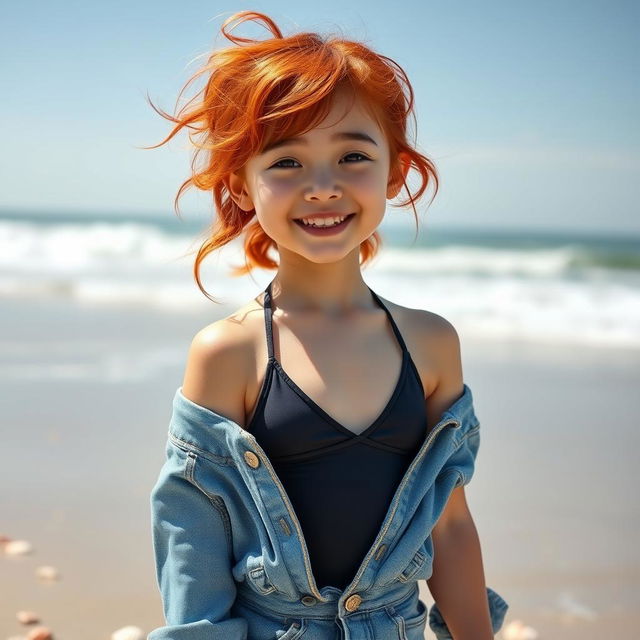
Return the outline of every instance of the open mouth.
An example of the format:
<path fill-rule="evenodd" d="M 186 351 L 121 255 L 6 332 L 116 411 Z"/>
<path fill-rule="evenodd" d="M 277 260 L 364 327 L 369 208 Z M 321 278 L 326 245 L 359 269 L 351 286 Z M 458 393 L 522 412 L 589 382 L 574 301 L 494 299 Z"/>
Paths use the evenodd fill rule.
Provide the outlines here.
<path fill-rule="evenodd" d="M 301 219 L 294 220 L 295 223 L 306 231 L 314 235 L 331 235 L 340 231 L 347 226 L 355 214 L 348 214 L 342 222 L 328 226 L 316 226 L 303 223 Z"/>

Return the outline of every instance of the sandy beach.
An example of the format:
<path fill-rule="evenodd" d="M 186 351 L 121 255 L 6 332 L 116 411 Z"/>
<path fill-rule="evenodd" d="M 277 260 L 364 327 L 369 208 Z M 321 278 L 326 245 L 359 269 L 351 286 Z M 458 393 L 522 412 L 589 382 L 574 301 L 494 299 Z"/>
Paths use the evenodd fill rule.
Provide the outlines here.
<path fill-rule="evenodd" d="M 28 556 L 0 557 L 0 632 L 5 638 L 27 634 L 16 618 L 17 610 L 36 610 L 58 640 L 107 639 L 117 628 L 136 624 L 146 633 L 163 622 L 150 539 L 149 493 L 161 465 L 174 391 L 181 383 L 187 347 L 195 331 L 230 310 L 212 305 L 206 313 L 160 314 L 151 310 L 85 306 L 62 300 L 13 300 L 5 300 L 1 317 L 2 443 L 0 534 L 30 541 L 34 548 Z M 473 391 L 476 412 L 482 424 L 482 442 L 475 475 L 466 493 L 481 538 L 487 583 L 511 604 L 505 622 L 520 619 L 538 631 L 540 640 L 631 638 L 640 624 L 640 561 L 636 547 L 640 518 L 633 477 L 640 436 L 637 428 L 640 350 L 549 346 L 513 341 L 472 341 L 461 335 L 465 380 Z M 47 585 L 36 580 L 35 569 L 48 564 L 60 570 L 60 580 Z M 421 596 L 428 605 L 433 602 L 424 583 Z"/>
<path fill-rule="evenodd" d="M 497 640 L 640 640 L 640 503 L 635 475 L 640 449 L 640 132 L 638 114 L 639 2 L 373 3 L 368 1 L 307 3 L 140 2 L 8 2 L 3 4 L 2 159 L 0 169 L 0 640 L 142 640 L 165 623 L 153 548 L 150 496 L 164 463 L 169 425 L 193 337 L 202 328 L 244 306 L 276 279 L 275 309 L 312 318 L 321 306 L 302 293 L 340 290 L 332 309 L 360 319 L 365 303 L 341 285 L 358 282 L 395 305 L 439 314 L 454 326 L 460 338 L 464 374 L 481 427 L 477 464 L 465 492 L 481 543 L 485 582 L 510 605 Z M 354 214 L 331 229 L 311 229 L 298 218 Z M 341 494 L 342 508 L 364 507 L 367 503 Z M 419 596 L 430 611 L 434 603 L 425 580 Z M 349 640 L 405 640 L 412 624 L 390 637 Z M 52 637 L 28 637 L 39 625 L 51 629 Z M 357 99 L 339 115 L 347 87 Z M 32 546 L 25 554 L 10 552 L 12 541 Z M 42 568 L 59 572 L 57 579 L 42 580 Z M 322 345 L 352 333 L 337 329 Z M 20 612 L 35 612 L 38 621 L 21 620 Z M 397 550 L 383 544 L 382 562 Z M 426 620 L 425 640 L 436 640 Z M 531 631 L 505 634 L 519 624 Z M 419 524 L 425 510 L 410 515 Z"/>

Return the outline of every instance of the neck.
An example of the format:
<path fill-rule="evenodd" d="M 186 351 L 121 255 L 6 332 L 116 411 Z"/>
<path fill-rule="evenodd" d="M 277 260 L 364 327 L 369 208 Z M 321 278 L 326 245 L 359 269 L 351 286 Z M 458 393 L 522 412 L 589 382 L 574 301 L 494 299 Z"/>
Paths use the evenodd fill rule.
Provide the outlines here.
<path fill-rule="evenodd" d="M 316 313 L 337 318 L 372 309 L 376 306 L 368 286 L 363 279 L 359 266 L 355 269 L 346 269 L 342 263 L 324 264 L 313 264 L 308 268 L 289 269 L 281 263 L 271 285 L 271 294 L 275 306 L 284 312 L 309 313 Z"/>

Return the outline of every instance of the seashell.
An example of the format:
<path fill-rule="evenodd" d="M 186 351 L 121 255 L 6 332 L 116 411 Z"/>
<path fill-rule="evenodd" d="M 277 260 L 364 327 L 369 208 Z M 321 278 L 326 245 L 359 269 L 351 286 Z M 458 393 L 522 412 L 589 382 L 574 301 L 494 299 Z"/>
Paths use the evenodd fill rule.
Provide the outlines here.
<path fill-rule="evenodd" d="M 27 636 L 27 640 L 53 640 L 53 636 L 51 631 L 48 627 L 40 626 L 32 629 Z"/>
<path fill-rule="evenodd" d="M 36 575 L 38 579 L 50 581 L 54 581 L 59 580 L 60 575 L 58 571 L 55 567 L 51 566 L 41 566 L 36 569 Z"/>
<path fill-rule="evenodd" d="M 6 555 L 14 556 L 27 554 L 32 552 L 33 548 L 32 546 L 28 541 L 22 540 L 9 540 L 4 546 L 4 551 Z"/>
<path fill-rule="evenodd" d="M 145 640 L 145 635 L 143 631 L 139 627 L 135 626 L 125 626 L 113 632 L 111 636 L 111 640 Z"/>
<path fill-rule="evenodd" d="M 8 542 L 11 541 L 11 538 L 7 536 L 3 535 L 0 535 L 0 545 L 4 545 Z"/>
<path fill-rule="evenodd" d="M 536 640 L 538 637 L 538 633 L 534 628 L 527 626 L 520 620 L 514 620 L 506 626 L 502 633 L 504 640 Z"/>
<path fill-rule="evenodd" d="M 17 612 L 16 616 L 19 622 L 23 624 L 30 624 L 39 622 L 40 620 L 39 616 L 35 612 L 22 610 Z"/>

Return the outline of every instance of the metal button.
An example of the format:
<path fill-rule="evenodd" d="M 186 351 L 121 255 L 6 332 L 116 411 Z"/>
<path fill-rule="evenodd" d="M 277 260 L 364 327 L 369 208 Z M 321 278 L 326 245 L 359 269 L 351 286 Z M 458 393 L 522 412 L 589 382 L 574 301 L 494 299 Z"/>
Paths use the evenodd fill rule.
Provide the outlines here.
<path fill-rule="evenodd" d="M 251 451 L 245 451 L 244 458 L 247 464 L 253 468 L 257 468 L 260 463 L 259 459 L 255 453 Z"/>
<path fill-rule="evenodd" d="M 362 598 L 358 595 L 354 594 L 347 599 L 345 603 L 345 609 L 351 612 L 357 610 L 362 602 Z"/>
<path fill-rule="evenodd" d="M 303 604 L 307 606 L 311 606 L 316 604 L 317 600 L 314 596 L 308 595 L 304 595 L 301 600 Z"/>

